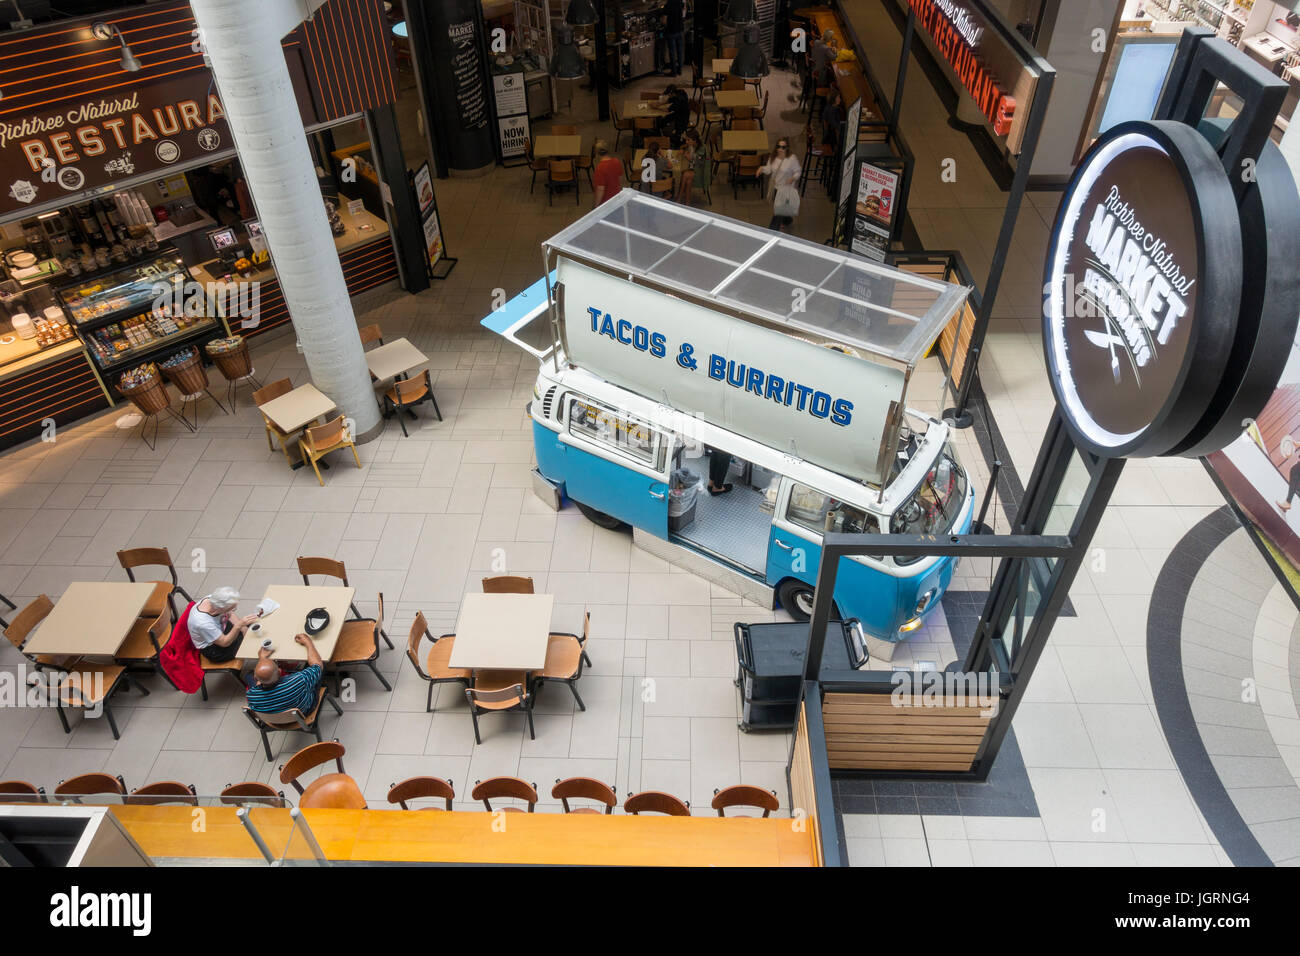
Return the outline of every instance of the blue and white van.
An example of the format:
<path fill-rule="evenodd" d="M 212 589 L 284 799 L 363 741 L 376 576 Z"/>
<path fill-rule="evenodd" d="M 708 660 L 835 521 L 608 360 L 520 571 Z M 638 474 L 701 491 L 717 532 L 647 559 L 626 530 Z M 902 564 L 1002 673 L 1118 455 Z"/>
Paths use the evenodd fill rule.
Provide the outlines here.
<path fill-rule="evenodd" d="M 967 533 L 972 523 L 974 492 L 953 449 L 947 424 L 906 408 L 905 395 L 912 370 L 965 300 L 967 290 L 749 225 L 625 191 L 546 243 L 546 276 L 482 322 L 538 357 L 541 363 L 530 407 L 539 495 L 558 507 L 566 499 L 603 527 L 631 526 L 636 544 L 750 599 L 783 607 L 798 620 L 809 617 L 824 533 Z M 952 580 L 952 558 L 845 558 L 833 595 L 839 615 L 860 620 L 866 635 L 891 645 L 917 630 Z M 707 486 L 711 466 L 726 469 L 727 492 L 713 495 Z"/>

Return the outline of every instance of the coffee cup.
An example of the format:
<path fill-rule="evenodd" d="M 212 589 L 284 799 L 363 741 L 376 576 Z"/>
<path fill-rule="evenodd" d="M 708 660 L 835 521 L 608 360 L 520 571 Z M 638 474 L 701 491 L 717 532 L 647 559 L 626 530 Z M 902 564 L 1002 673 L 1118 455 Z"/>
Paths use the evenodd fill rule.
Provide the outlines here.
<path fill-rule="evenodd" d="M 269 636 L 261 641 L 260 647 L 264 650 L 268 651 L 273 651 L 275 648 L 273 641 Z"/>

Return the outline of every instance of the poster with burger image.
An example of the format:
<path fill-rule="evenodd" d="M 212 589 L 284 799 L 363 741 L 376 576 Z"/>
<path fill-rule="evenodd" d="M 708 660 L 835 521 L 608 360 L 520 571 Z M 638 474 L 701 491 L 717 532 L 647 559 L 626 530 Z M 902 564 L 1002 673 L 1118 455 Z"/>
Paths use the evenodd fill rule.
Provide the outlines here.
<path fill-rule="evenodd" d="M 861 162 L 854 220 L 850 245 L 852 252 L 879 261 L 885 260 L 893 227 L 899 178 L 898 174 L 866 162 Z"/>

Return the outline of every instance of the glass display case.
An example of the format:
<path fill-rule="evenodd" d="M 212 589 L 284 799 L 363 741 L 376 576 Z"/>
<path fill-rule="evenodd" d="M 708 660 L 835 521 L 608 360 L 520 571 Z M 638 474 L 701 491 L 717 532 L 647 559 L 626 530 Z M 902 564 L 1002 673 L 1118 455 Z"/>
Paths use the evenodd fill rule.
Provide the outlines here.
<path fill-rule="evenodd" d="M 166 291 L 159 286 L 170 285 L 175 279 L 184 277 L 185 266 L 176 248 L 161 250 L 157 256 L 136 264 L 63 286 L 59 290 L 66 313 L 79 328 L 89 328 L 148 311 L 153 301 Z"/>

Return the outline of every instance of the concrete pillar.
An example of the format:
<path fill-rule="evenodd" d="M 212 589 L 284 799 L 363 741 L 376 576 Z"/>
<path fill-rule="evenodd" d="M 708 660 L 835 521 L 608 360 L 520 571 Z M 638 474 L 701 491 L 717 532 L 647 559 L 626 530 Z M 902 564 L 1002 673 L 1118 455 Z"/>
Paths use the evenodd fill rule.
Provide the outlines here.
<path fill-rule="evenodd" d="M 351 419 L 357 442 L 375 437 L 383 428 L 344 278 L 329 225 L 280 40 L 301 16 L 301 5 L 293 0 L 193 0 L 192 6 L 235 142 L 244 175 L 257 207 L 279 281 L 314 384 Z"/>

